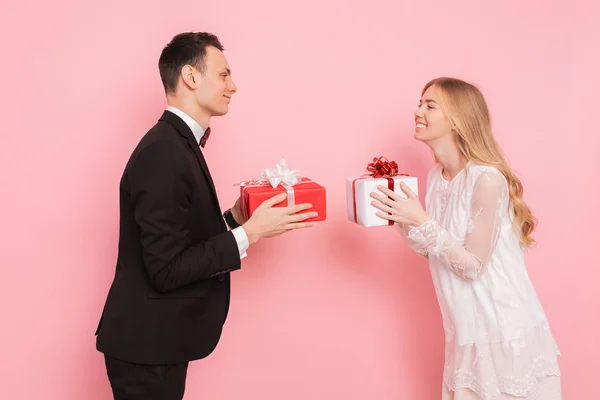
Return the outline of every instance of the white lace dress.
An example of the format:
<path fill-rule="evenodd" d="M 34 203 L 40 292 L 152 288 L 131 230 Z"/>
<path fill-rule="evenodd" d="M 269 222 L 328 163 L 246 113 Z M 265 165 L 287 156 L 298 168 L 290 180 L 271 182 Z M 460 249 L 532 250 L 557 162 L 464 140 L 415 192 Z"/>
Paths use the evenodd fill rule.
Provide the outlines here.
<path fill-rule="evenodd" d="M 511 222 L 513 213 L 509 206 L 508 186 L 504 177 L 496 168 L 470 163 L 450 182 L 442 178 L 442 167 L 438 164 L 430 171 L 427 182 L 426 209 L 432 220 L 418 227 L 397 226 L 411 248 L 428 258 L 445 330 L 446 352 L 443 379 L 443 399 L 475 399 L 496 400 L 505 399 L 550 400 L 561 399 L 560 374 L 558 362 L 559 351 L 549 327 L 547 319 L 528 275 L 524 261 L 524 253 Z"/>

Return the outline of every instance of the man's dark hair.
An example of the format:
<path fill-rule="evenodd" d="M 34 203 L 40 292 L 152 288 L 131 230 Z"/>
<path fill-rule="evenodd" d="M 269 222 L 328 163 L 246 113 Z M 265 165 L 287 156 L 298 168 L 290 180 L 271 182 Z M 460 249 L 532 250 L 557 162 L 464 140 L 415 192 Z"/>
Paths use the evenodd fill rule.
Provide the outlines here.
<path fill-rule="evenodd" d="M 171 93 L 175 91 L 180 73 L 183 66 L 187 65 L 191 65 L 198 69 L 201 73 L 205 73 L 206 63 L 206 48 L 211 45 L 221 51 L 225 50 L 216 36 L 210 33 L 202 32 L 186 32 L 177 35 L 164 48 L 159 59 L 159 69 L 162 82 L 166 93 Z"/>

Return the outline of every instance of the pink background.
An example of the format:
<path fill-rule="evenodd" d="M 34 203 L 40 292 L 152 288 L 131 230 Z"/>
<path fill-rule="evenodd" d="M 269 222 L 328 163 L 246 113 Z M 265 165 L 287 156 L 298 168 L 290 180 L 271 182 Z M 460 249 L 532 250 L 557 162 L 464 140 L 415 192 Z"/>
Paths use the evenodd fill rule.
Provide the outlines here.
<path fill-rule="evenodd" d="M 109 399 L 110 391 L 101 354 L 95 351 L 94 331 L 113 275 L 118 235 L 118 182 L 131 149 L 166 107 L 156 65 L 162 46 L 177 32 L 203 29 L 220 35 L 239 89 L 227 117 L 213 120 L 213 136 L 205 151 L 224 208 L 234 203 L 237 192 L 232 183 L 255 176 L 281 158 L 328 188 L 328 220 L 309 230 L 257 243 L 234 276 L 231 311 L 221 343 L 211 357 L 190 366 L 186 399 L 439 399 L 443 358 L 443 330 L 426 263 L 410 252 L 391 228 L 366 229 L 346 222 L 344 177 L 359 175 L 372 157 L 382 155 L 397 160 L 402 170 L 424 179 L 432 161 L 428 149 L 412 139 L 414 111 L 423 85 L 431 78 L 447 74 L 478 83 L 489 101 L 496 135 L 525 186 L 525 197 L 542 223 L 536 236 L 539 244 L 528 257 L 529 270 L 564 356 L 561 360 L 565 399 L 598 399 L 597 372 L 600 368 L 600 318 L 599 191 L 596 157 L 600 143 L 598 127 L 598 26 L 600 6 L 597 1 L 464 1 L 327 1 L 282 2 L 277 0 L 241 1 L 167 1 L 44 2 L 21 1 L 4 7 L 0 23 L 2 89 L 1 204 L 1 260 L 0 399 Z"/>

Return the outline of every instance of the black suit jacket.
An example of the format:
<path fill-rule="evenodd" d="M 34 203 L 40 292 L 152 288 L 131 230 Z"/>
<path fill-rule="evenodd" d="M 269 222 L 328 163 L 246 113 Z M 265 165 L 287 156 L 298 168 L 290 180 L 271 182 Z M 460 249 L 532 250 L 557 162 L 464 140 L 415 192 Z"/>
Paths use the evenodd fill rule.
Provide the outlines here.
<path fill-rule="evenodd" d="M 97 349 L 110 356 L 126 361 L 145 364 L 172 364 L 203 358 L 210 354 L 217 345 L 228 312 L 230 292 L 229 272 L 240 268 L 239 250 L 232 232 L 228 230 L 221 213 L 213 182 L 206 163 L 192 132 L 182 119 L 166 110 L 159 121 L 142 139 L 129 159 L 120 183 L 120 233 L 116 271 L 97 330 Z"/>

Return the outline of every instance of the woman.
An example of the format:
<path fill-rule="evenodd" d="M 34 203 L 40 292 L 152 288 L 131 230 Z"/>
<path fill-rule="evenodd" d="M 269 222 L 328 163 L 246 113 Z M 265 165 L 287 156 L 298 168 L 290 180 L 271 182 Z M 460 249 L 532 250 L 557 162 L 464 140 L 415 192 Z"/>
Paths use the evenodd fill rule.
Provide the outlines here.
<path fill-rule="evenodd" d="M 428 259 L 442 315 L 446 340 L 446 351 L 442 399 L 464 400 L 469 399 L 502 400 L 506 399 L 551 400 L 562 398 L 558 360 L 560 353 L 550 330 L 547 319 L 527 273 L 524 261 L 524 250 L 534 243 L 532 235 L 537 222 L 522 197 L 522 185 L 509 167 L 492 135 L 487 105 L 480 91 L 471 84 L 452 78 L 439 78 L 425 85 L 415 117 L 416 127 L 415 138 L 431 147 L 437 162 L 428 175 L 425 212 L 416 195 L 405 185 L 401 185 L 408 198 L 402 197 L 384 187 L 377 188 L 383 193 L 372 193 L 373 205 L 380 210 L 379 216 L 393 221 L 411 248 Z"/>

